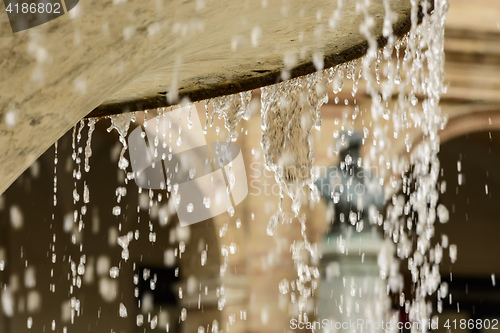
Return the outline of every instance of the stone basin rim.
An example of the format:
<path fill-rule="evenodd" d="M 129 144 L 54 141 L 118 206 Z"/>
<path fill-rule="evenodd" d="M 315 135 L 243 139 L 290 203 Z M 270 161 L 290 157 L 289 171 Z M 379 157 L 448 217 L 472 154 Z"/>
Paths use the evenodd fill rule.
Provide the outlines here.
<path fill-rule="evenodd" d="M 265 71 L 252 71 L 251 76 L 234 80 L 229 83 L 221 83 L 215 84 L 207 88 L 187 89 L 183 91 L 184 87 L 179 88 L 178 98 L 170 103 L 167 98 L 167 91 L 160 91 L 155 95 L 139 99 L 106 104 L 102 104 L 90 112 L 85 118 L 101 118 L 123 113 L 140 111 L 176 105 L 183 100 L 187 99 L 191 102 L 196 102 L 222 96 L 234 94 L 276 84 L 283 81 L 281 69 Z M 363 57 L 366 53 L 368 49 L 368 43 L 366 40 L 339 53 L 328 54 L 324 56 L 324 68 L 326 69 Z M 318 71 L 313 62 L 309 61 L 301 64 L 295 67 L 290 70 L 290 79 L 308 75 Z M 410 16 L 399 24 L 393 24 L 393 33 L 397 38 L 401 38 L 410 31 L 412 23 Z M 384 47 L 389 40 L 385 37 L 381 36 L 377 38 L 377 44 L 378 48 Z M 419 5 L 418 18 L 418 24 L 422 21 L 423 15 L 422 7 Z M 429 8 L 428 14 L 432 14 L 433 8 Z"/>

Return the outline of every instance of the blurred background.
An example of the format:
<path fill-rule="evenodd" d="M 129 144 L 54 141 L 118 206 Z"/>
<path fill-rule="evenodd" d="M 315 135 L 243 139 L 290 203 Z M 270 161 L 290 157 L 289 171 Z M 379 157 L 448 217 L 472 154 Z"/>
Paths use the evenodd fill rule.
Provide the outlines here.
<path fill-rule="evenodd" d="M 223 214 L 203 222 L 181 227 L 166 192 L 139 190 L 133 181 L 126 181 L 126 173 L 117 166 L 122 145 L 115 130 L 108 131 L 110 119 L 98 120 L 92 139 L 89 173 L 82 169 L 88 130 L 87 124 L 76 126 L 76 139 L 72 130 L 58 141 L 56 166 L 56 146 L 50 147 L 0 198 L 0 273 L 1 301 L 0 332 L 198 332 L 202 331 L 259 332 L 291 332 L 290 319 L 297 315 L 297 305 L 291 301 L 297 274 L 290 252 L 291 245 L 301 238 L 301 225 L 287 209 L 291 203 L 284 198 L 285 217 L 270 237 L 268 230 L 269 220 L 278 208 L 279 188 L 271 171 L 265 170 L 261 145 L 260 91 L 254 91 L 251 104 L 252 116 L 238 126 L 238 140 L 245 162 L 249 195 L 235 209 L 234 216 Z M 449 222 L 435 225 L 437 239 L 447 238 L 458 250 L 457 260 L 446 249 L 440 273 L 452 296 L 443 301 L 438 331 L 449 331 L 441 325 L 447 319 L 500 319 L 500 295 L 494 276 L 500 277 L 500 227 L 497 223 L 500 215 L 500 111 L 500 3 L 496 0 L 452 0 L 448 14 L 445 37 L 447 92 L 442 99 L 442 112 L 448 116 L 448 125 L 440 133 L 441 190 L 440 202 L 449 210 Z M 309 300 L 310 318 L 339 318 L 337 298 L 344 293 L 337 271 L 370 280 L 375 291 L 380 285 L 376 256 L 384 246 L 378 231 L 367 227 L 358 247 L 345 257 L 329 246 L 331 237 L 349 231 L 336 229 L 332 221 L 342 208 L 333 211 L 324 200 L 301 207 L 306 216 L 308 240 L 320 248 L 321 258 L 311 263 L 319 268 L 321 286 Z M 314 133 L 315 166 L 320 170 L 340 164 L 335 137 L 346 123 L 357 133 L 370 126 L 369 97 L 358 93 L 354 102 L 351 86 L 336 94 L 329 88 L 329 102 L 322 107 L 322 129 Z M 414 130 L 404 140 L 395 138 L 388 148 L 393 156 L 406 156 L 408 147 L 417 145 L 421 134 Z M 401 321 L 408 320 L 400 307 L 400 297 L 382 292 L 384 312 L 398 313 Z M 220 141 L 227 137 L 222 120 L 217 119 L 207 132 L 207 142 Z M 407 282 L 402 292 L 411 296 L 411 277 L 403 262 L 400 268 L 401 279 Z M 89 203 L 82 197 L 75 203 L 74 189 L 83 196 L 86 186 L 90 192 Z M 390 181 L 391 171 L 374 169 L 369 170 Z M 205 104 L 197 103 L 200 120 L 205 120 Z M 57 176 L 57 203 L 54 207 L 54 171 Z M 139 112 L 134 126 L 140 125 L 145 113 Z M 75 153 L 82 161 L 79 168 L 71 155 Z M 484 328 L 466 328 L 462 331 L 484 331 Z M 390 201 L 393 194 L 385 191 L 385 200 Z M 118 214 L 114 209 L 117 205 L 122 208 Z M 359 154 L 367 154 L 364 146 Z M 371 302 L 365 298 L 360 304 Z"/>

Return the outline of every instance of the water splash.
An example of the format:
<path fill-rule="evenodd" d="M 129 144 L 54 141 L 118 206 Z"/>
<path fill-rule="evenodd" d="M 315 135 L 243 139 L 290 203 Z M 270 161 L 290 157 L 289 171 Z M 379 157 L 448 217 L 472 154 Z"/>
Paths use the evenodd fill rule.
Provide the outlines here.
<path fill-rule="evenodd" d="M 348 79 L 353 81 L 351 94 L 354 98 L 362 82 L 371 99 L 372 131 L 372 144 L 369 148 L 369 155 L 363 161 L 366 166 L 377 165 L 379 170 L 380 184 L 391 178 L 388 185 L 394 189 L 399 185 L 389 171 L 407 175 L 403 177 L 404 193 L 409 197 L 396 196 L 389 208 L 385 219 L 371 219 L 383 227 L 386 236 L 396 244 L 395 254 L 401 259 L 409 258 L 415 293 L 412 300 L 405 300 L 404 304 L 409 313 L 411 321 L 419 322 L 424 329 L 431 316 L 427 306 L 427 296 L 436 293 L 440 285 L 439 266 L 442 256 L 442 248 L 447 248 L 447 240 L 431 248 L 435 218 L 445 224 L 450 216 L 445 206 L 438 205 L 439 143 L 438 131 L 444 127 L 446 120 L 440 113 L 439 104 L 440 96 L 444 92 L 443 77 L 444 54 L 443 49 L 444 21 L 448 4 L 446 0 L 435 1 L 434 13 L 430 16 L 427 2 L 422 7 L 423 17 L 420 26 L 417 19 L 420 8 L 414 3 L 412 26 L 410 33 L 400 41 L 393 35 L 392 26 L 394 15 L 388 8 L 388 1 L 383 2 L 386 8 L 383 35 L 389 38 L 387 46 L 379 51 L 371 30 L 374 23 L 367 6 L 360 5 L 358 9 L 363 13 L 365 21 L 361 25 L 361 31 L 368 40 L 368 52 L 363 58 L 311 76 L 295 79 L 262 89 L 262 146 L 265 155 L 266 167 L 274 172 L 282 193 L 292 198 L 292 209 L 297 215 L 300 208 L 300 189 L 305 185 L 310 185 L 314 177 L 311 171 L 314 156 L 310 139 L 311 130 L 320 124 L 319 106 L 325 102 L 322 97 L 328 82 L 332 81 L 333 92 L 339 95 Z M 395 139 L 404 135 L 408 152 L 412 146 L 405 129 L 414 127 L 421 128 L 424 139 L 412 152 L 409 163 L 402 163 L 390 155 L 394 152 L 386 125 L 388 121 L 392 121 Z M 291 249 L 299 275 L 298 282 L 313 282 L 314 272 L 298 253 L 306 248 L 313 257 L 314 251 L 303 234 L 304 241 L 295 243 Z M 383 278 L 387 279 L 389 290 L 397 293 L 402 291 L 402 279 L 398 278 L 398 270 L 391 269 L 399 264 L 390 252 L 378 263 L 387 268 L 381 270 Z M 281 215 L 274 214 L 268 224 L 267 233 L 274 236 Z M 305 300 L 312 289 L 303 288 L 298 304 L 301 311 L 305 310 Z M 401 217 L 403 212 L 417 216 L 415 223 L 408 224 Z M 450 244 L 450 257 L 456 261 L 456 246 Z M 360 111 L 354 99 L 353 121 Z M 342 119 L 342 129 L 350 128 L 345 115 Z M 370 138 L 369 130 L 364 127 L 364 139 Z M 305 219 L 300 219 L 301 230 L 305 230 Z M 416 236 L 416 249 L 411 243 Z M 308 103 L 311 96 L 316 103 Z M 335 105 L 341 100 L 336 96 Z M 410 174 L 409 165 L 414 166 Z M 405 55 L 400 57 L 401 50 Z"/>
<path fill-rule="evenodd" d="M 136 121 L 136 115 L 135 111 L 130 113 L 126 113 L 115 115 L 110 117 L 111 122 L 111 126 L 106 131 L 111 132 L 114 128 L 118 132 L 119 136 L 119 140 L 122 145 L 122 149 L 120 153 L 118 165 L 120 169 L 125 171 L 129 164 L 127 160 L 124 155 L 128 147 L 126 140 L 126 137 L 131 123 Z"/>
<path fill-rule="evenodd" d="M 96 119 L 89 119 L 88 124 L 89 129 L 88 132 L 88 136 L 86 145 L 85 150 L 85 166 L 84 168 L 86 172 L 90 172 L 90 167 L 89 160 L 92 155 L 92 151 L 91 146 L 92 135 L 95 129 Z"/>
<path fill-rule="evenodd" d="M 215 98 L 210 101 L 213 104 L 214 110 L 213 118 L 215 114 L 224 119 L 226 128 L 229 132 L 231 142 L 232 141 L 236 141 L 238 135 L 236 128 L 241 119 L 249 120 L 249 107 L 252 94 L 251 90 L 231 95 L 228 95 Z"/>

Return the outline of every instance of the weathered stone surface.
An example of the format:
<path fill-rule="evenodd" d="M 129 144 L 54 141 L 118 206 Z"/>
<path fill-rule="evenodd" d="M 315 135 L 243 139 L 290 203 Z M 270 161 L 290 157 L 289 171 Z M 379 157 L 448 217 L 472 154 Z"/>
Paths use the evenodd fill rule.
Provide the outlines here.
<path fill-rule="evenodd" d="M 335 1 L 264 0 L 260 1 L 199 0 L 193 1 L 173 0 L 109 1 L 83 0 L 70 12 L 45 24 L 13 34 L 8 23 L 6 15 L 0 15 L 0 149 L 0 194 L 4 191 L 31 163 L 77 122 L 94 110 L 92 116 L 153 107 L 167 104 L 165 94 L 178 86 L 180 97 L 187 96 L 195 100 L 251 89 L 279 81 L 285 53 L 293 66 L 292 76 L 307 74 L 315 70 L 312 60 L 313 54 L 325 56 L 325 66 L 330 66 L 362 56 L 366 49 L 366 43 L 358 28 L 364 20 L 363 15 L 355 11 L 355 1 L 346 1 L 334 29 L 328 24 L 335 10 Z M 410 6 L 409 0 L 392 0 L 393 11 L 398 15 L 393 27 L 399 35 L 409 29 Z M 381 28 L 385 13 L 382 1 L 374 1 L 370 10 L 375 20 L 374 32 L 382 44 Z"/>

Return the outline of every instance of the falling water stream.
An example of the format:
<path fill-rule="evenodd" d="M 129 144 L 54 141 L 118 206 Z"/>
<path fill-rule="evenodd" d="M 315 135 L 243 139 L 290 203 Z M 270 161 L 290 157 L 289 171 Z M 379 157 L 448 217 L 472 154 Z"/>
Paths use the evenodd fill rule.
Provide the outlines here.
<path fill-rule="evenodd" d="M 446 120 L 440 113 L 439 100 L 445 89 L 443 78 L 444 53 L 443 49 L 444 25 L 448 4 L 447 0 L 435 0 L 431 16 L 428 2 L 413 2 L 411 30 L 400 40 L 392 32 L 393 15 L 387 2 L 384 29 L 387 45 L 380 50 L 370 31 L 374 20 L 368 13 L 366 2 L 360 1 L 358 10 L 365 16 L 360 28 L 368 42 L 368 50 L 363 58 L 325 70 L 321 56 L 316 54 L 313 59 L 318 72 L 261 88 L 261 144 L 266 168 L 272 171 L 279 186 L 278 209 L 270 218 L 266 233 L 273 238 L 285 220 L 300 224 L 301 238 L 294 241 L 289 249 L 298 275 L 293 281 L 284 280 L 277 286 L 282 294 L 290 294 L 290 302 L 297 306 L 299 319 L 306 322 L 312 314 L 306 305 L 316 294 L 320 273 L 316 263 L 319 255 L 317 246 L 307 238 L 308 220 L 303 208 L 304 203 L 320 201 L 314 182 L 318 176 L 315 172 L 313 133 L 321 130 L 321 106 L 328 102 L 329 90 L 338 96 L 346 86 L 351 87 L 352 101 L 335 99 L 334 104 L 344 103 L 347 111 L 337 123 L 342 130 L 329 134 L 343 145 L 347 135 L 352 134 L 354 121 L 362 113 L 370 114 L 371 124 L 365 124 L 362 132 L 366 153 L 362 162 L 365 167 L 376 166 L 380 185 L 384 186 L 388 207 L 387 211 L 371 211 L 369 223 L 380 227 L 389 243 L 379 258 L 381 277 L 386 280 L 388 290 L 399 294 L 400 304 L 409 315 L 410 321 L 419 322 L 424 332 L 435 308 L 441 312 L 443 300 L 448 296 L 446 283 L 442 283 L 438 268 L 447 248 L 452 261 L 456 260 L 457 246 L 448 243 L 448 239 L 435 240 L 434 222 L 446 223 L 449 215 L 446 207 L 437 203 L 443 187 L 438 182 L 440 164 L 437 156 L 440 144 L 438 133 L 445 126 Z M 71 323 L 78 323 L 78 316 L 85 311 L 74 291 L 81 287 L 89 259 L 86 254 L 89 245 L 81 237 L 82 230 L 97 223 L 88 210 L 93 195 L 86 183 L 85 174 L 92 172 L 92 136 L 98 119 L 79 122 L 73 129 L 73 198 L 74 210 L 69 218 L 69 229 L 73 230 L 71 242 L 77 250 L 62 258 L 56 257 L 56 233 L 50 243 L 50 265 L 63 261 L 70 265 L 68 300 L 71 310 Z M 222 119 L 229 135 L 221 138 L 219 143 L 237 141 L 239 128 L 251 117 L 252 91 L 206 100 L 206 128 L 213 125 L 216 116 Z M 134 112 L 110 117 L 111 125 L 107 132 L 117 131 L 120 144 L 118 166 L 123 184 L 115 188 L 116 204 L 109 213 L 116 217 L 123 217 L 126 210 L 122 198 L 127 196 L 126 184 L 136 177 L 127 158 L 127 136 L 133 126 L 151 126 Z M 120 222 L 115 232 L 121 251 L 121 260 L 99 257 L 95 269 L 108 272 L 100 281 L 100 291 L 104 299 L 114 299 L 115 280 L 128 267 L 129 249 L 142 235 L 138 230 L 131 229 Z M 137 212 L 144 210 L 159 217 L 160 225 L 167 225 L 175 211 L 170 193 L 161 194 L 139 186 Z M 182 257 L 189 239 L 189 227 L 178 227 L 175 232 L 176 247 L 165 251 L 165 263 L 171 267 Z M 415 293 L 405 296 L 399 273 L 402 260 L 407 261 Z M 238 244 L 232 242 L 218 249 L 222 257 L 220 275 L 225 274 L 230 256 L 236 252 Z M 58 180 L 61 164 L 55 143 L 53 206 L 61 200 Z M 2 307 L 7 315 L 14 315 L 12 293 L 6 287 L 2 292 Z M 208 289 L 193 282 L 186 287 L 179 287 L 176 292 L 178 299 L 200 288 L 199 300 Z M 157 125 L 154 141 L 155 154 L 171 133 Z M 138 327 L 147 321 L 152 329 L 166 320 L 153 316 L 146 318 L 141 316 L 136 319 Z M 22 213 L 13 205 L 10 213 L 13 227 L 22 228 Z M 217 286 L 218 310 L 224 309 L 227 291 L 224 284 Z M 217 251 L 200 243 L 198 261 L 205 267 L 209 251 Z M 413 148 L 409 132 L 418 128 L 424 138 Z M 401 157 L 392 145 L 395 140 L 404 140 L 407 153 Z M 360 106 L 356 98 L 364 93 L 372 100 L 368 108 Z M 147 238 L 151 244 L 157 241 L 153 224 L 149 222 Z M 285 218 L 285 197 L 291 198 L 292 218 Z M 124 318 L 131 314 L 124 303 L 120 303 L 117 313 Z M 155 279 L 145 273 L 141 277 L 134 275 L 134 284 L 143 278 L 155 285 Z M 178 315 L 181 322 L 189 318 L 189 310 L 183 307 Z M 209 331 L 216 332 L 226 329 L 214 320 Z M 227 234 L 228 222 L 217 231 L 221 239 Z M 0 251 L 0 272 L 8 264 Z M 54 276 L 49 289 L 55 293 L 58 284 Z M 228 220 L 234 213 L 234 205 L 228 204 Z M 149 111 L 159 115 L 168 113 L 165 109 Z M 236 227 L 240 228 L 246 220 L 237 218 Z M 82 137 L 83 128 L 88 125 L 86 142 Z M 58 319 L 53 319 L 51 330 L 58 328 Z M 37 325 L 30 316 L 27 328 Z M 161 157 L 163 163 L 171 158 L 171 153 Z M 179 128 L 179 140 L 186 140 Z M 139 217 L 137 224 L 148 223 Z M 71 327 L 64 327 L 63 332 L 71 332 Z M 246 313 L 242 312 L 239 319 L 246 319 Z M 334 16 L 341 15 L 341 5 Z M 230 170 L 228 188 L 232 187 Z M 299 293 L 292 295 L 290 286 Z M 179 275 L 179 267 L 175 267 L 175 274 Z M 142 300 L 142 305 L 147 306 L 147 300 Z M 144 119 L 151 116 L 145 111 Z M 167 324 L 162 330 L 170 331 Z M 421 12 L 421 24 L 417 22 Z M 198 332 L 206 332 L 201 326 Z"/>

